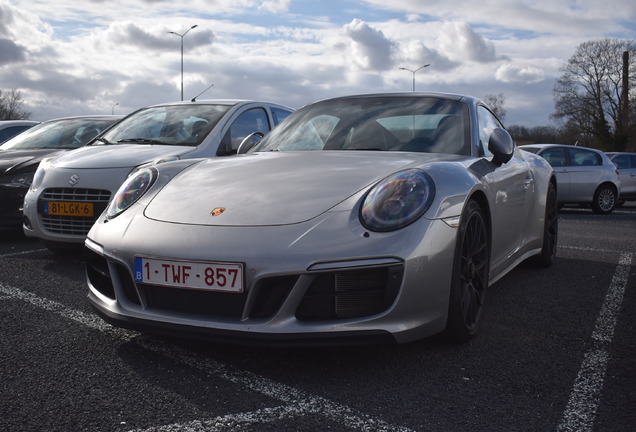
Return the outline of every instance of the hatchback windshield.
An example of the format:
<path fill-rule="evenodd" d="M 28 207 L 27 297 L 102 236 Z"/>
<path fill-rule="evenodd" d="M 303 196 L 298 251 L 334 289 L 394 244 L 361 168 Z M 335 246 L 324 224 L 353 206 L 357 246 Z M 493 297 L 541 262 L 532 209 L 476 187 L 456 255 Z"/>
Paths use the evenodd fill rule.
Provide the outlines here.
<path fill-rule="evenodd" d="M 172 105 L 147 108 L 137 112 L 123 120 L 115 127 L 98 140 L 95 144 L 128 144 L 132 143 L 195 146 L 199 145 L 218 122 L 231 107 L 231 105 L 218 105 L 195 104 L 191 105 Z"/>
<path fill-rule="evenodd" d="M 118 119 L 114 117 L 113 118 L 97 119 L 82 118 L 70 119 L 64 119 L 41 123 L 31 128 L 12 138 L 0 146 L 1 150 L 34 149 L 74 149 L 85 145 Z"/>
<path fill-rule="evenodd" d="M 432 97 L 365 97 L 329 100 L 310 105 L 296 112 L 271 132 L 252 150 L 255 151 L 356 150 L 385 151 L 403 151 L 470 155 L 469 136 L 469 111 L 467 105 L 463 102 Z"/>

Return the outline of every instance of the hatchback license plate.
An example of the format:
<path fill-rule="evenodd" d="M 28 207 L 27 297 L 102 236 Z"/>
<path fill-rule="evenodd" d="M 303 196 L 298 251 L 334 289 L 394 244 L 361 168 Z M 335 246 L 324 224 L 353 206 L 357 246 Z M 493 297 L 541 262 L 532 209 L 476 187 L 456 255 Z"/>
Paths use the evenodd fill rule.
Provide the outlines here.
<path fill-rule="evenodd" d="M 134 264 L 135 281 L 138 282 L 172 287 L 233 292 L 239 293 L 243 291 L 243 265 L 238 263 L 204 262 L 135 257 Z"/>
<path fill-rule="evenodd" d="M 90 217 L 94 217 L 94 207 L 93 203 L 62 202 L 52 201 L 44 202 L 44 214 L 47 215 L 75 216 Z"/>

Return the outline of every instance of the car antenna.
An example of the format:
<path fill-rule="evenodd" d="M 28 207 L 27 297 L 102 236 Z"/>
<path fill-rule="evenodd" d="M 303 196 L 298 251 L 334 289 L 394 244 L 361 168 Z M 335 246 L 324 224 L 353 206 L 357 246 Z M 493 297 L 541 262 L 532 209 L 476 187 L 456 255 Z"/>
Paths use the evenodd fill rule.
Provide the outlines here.
<path fill-rule="evenodd" d="M 214 84 L 212 84 L 203 91 L 191 99 L 191 102 L 196 102 L 196 99 L 208 90 L 214 86 Z"/>

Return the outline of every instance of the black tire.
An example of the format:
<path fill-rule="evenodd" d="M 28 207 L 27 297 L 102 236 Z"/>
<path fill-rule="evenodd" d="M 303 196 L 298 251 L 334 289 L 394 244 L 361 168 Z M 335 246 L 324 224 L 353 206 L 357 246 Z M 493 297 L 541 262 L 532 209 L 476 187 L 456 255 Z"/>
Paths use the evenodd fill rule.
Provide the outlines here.
<path fill-rule="evenodd" d="M 592 208 L 595 213 L 600 214 L 610 214 L 614 209 L 616 205 L 617 201 L 617 194 L 615 189 L 611 185 L 603 184 L 595 191 L 592 203 Z"/>
<path fill-rule="evenodd" d="M 483 212 L 477 203 L 471 199 L 463 210 L 457 236 L 450 293 L 448 316 L 445 332 L 445 336 L 448 341 L 455 343 L 466 342 L 476 334 L 480 324 L 485 295 L 489 280 L 490 255 L 488 234 L 485 219 Z"/>
<path fill-rule="evenodd" d="M 547 267 L 553 264 L 556 255 L 558 236 L 558 207 L 556 190 L 554 184 L 550 182 L 548 189 L 546 200 L 546 206 L 542 249 L 540 254 L 528 259 L 527 263 L 533 266 L 540 267 Z"/>

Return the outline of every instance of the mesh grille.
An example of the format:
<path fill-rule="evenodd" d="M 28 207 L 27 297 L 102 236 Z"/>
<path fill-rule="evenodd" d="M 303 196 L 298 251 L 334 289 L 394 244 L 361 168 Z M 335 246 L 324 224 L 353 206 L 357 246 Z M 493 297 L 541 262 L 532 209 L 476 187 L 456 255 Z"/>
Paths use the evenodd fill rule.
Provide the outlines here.
<path fill-rule="evenodd" d="M 312 321 L 322 321 L 346 318 L 353 318 L 369 316 L 383 312 L 391 306 L 395 300 L 403 277 L 403 265 L 336 272 L 327 272 L 319 275 L 315 278 L 296 311 L 296 317 L 301 320 Z"/>
<path fill-rule="evenodd" d="M 44 229 L 49 232 L 59 234 L 74 235 L 85 236 L 101 213 L 105 209 L 110 197 L 110 191 L 106 190 L 74 188 L 51 188 L 43 191 L 40 200 L 40 210 L 39 215 L 41 219 L 41 224 Z M 56 201 L 90 203 L 94 203 L 94 217 L 71 216 L 49 215 L 43 214 L 41 205 L 45 201 Z"/>
<path fill-rule="evenodd" d="M 64 201 L 106 203 L 110 200 L 110 191 L 106 190 L 71 188 L 51 188 L 43 191 L 40 199 L 49 200 L 59 200 Z"/>

